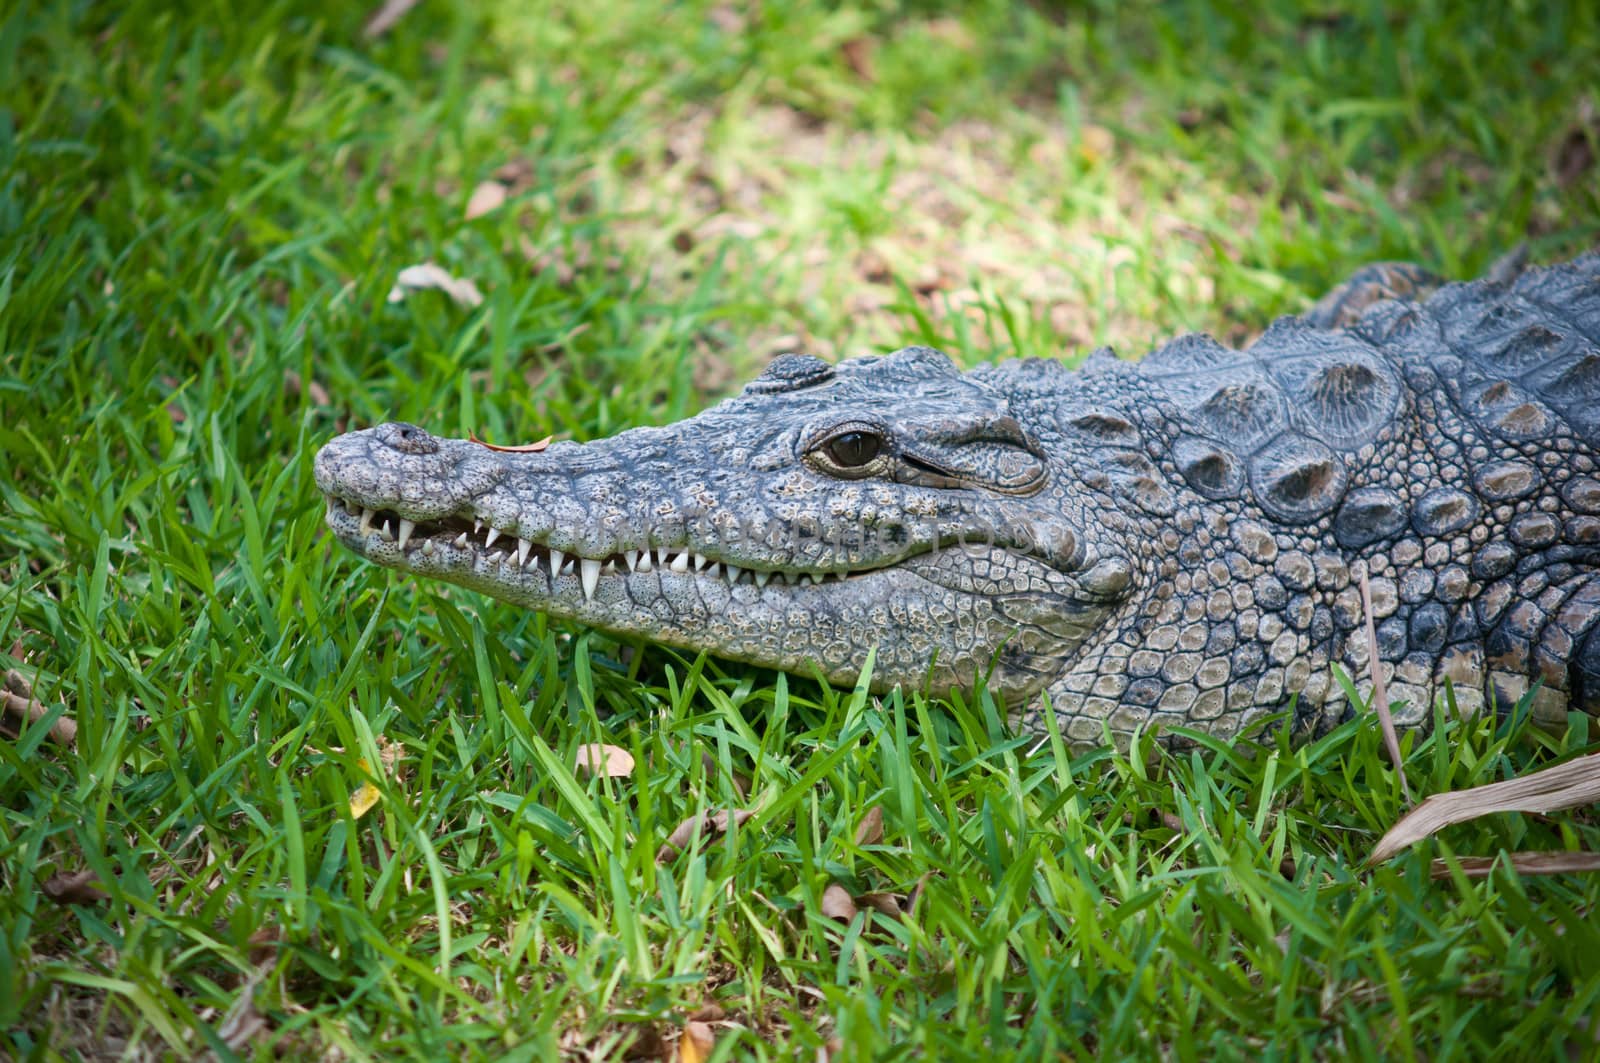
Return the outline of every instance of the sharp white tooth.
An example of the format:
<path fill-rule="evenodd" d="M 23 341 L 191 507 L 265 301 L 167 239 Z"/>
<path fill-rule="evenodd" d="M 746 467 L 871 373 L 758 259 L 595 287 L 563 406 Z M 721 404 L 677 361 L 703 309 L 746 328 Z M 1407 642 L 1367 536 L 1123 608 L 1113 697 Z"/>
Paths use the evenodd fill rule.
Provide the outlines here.
<path fill-rule="evenodd" d="M 635 571 L 637 567 L 639 559 L 639 551 L 635 550 L 628 550 L 623 552 L 623 556 L 627 567 L 630 572 Z"/>
<path fill-rule="evenodd" d="M 787 571 L 784 574 L 785 582 L 791 586 L 795 585 L 801 582 L 802 578 L 802 574 L 797 572 Z"/>
<path fill-rule="evenodd" d="M 725 569 L 728 582 L 733 583 L 737 582 L 743 570 L 731 563 L 725 563 Z"/>
<path fill-rule="evenodd" d="M 720 573 L 720 564 L 713 562 L 704 571 L 704 575 L 708 577 L 717 577 Z"/>
<path fill-rule="evenodd" d="M 421 553 L 431 557 L 434 552 L 434 543 L 432 539 L 427 539 L 422 542 L 420 549 Z"/>
<path fill-rule="evenodd" d="M 683 552 L 678 554 L 670 563 L 669 567 L 673 572 L 680 573 L 684 573 L 689 570 L 690 556 L 689 552 Z"/>
<path fill-rule="evenodd" d="M 607 560 L 603 565 L 601 571 L 604 575 L 615 574 L 617 570 L 616 562 L 612 560 Z"/>
<path fill-rule="evenodd" d="M 585 558 L 580 561 L 582 587 L 586 600 L 592 600 L 601 575 L 601 561 Z"/>
<path fill-rule="evenodd" d="M 636 564 L 635 571 L 642 573 L 647 573 L 653 570 L 653 564 L 651 551 L 647 549 L 642 552 L 639 557 Z"/>
<path fill-rule="evenodd" d="M 519 538 L 517 545 L 517 553 L 518 563 L 520 567 L 526 567 L 529 553 L 532 547 L 532 543 L 525 539 Z"/>
<path fill-rule="evenodd" d="M 482 520 L 475 518 L 474 523 L 474 529 L 473 534 L 476 535 L 482 532 Z"/>
<path fill-rule="evenodd" d="M 391 530 L 389 521 L 385 520 L 379 528 L 380 534 L 384 539 L 393 540 L 394 536 Z"/>
<path fill-rule="evenodd" d="M 705 570 L 707 566 L 710 562 L 708 558 L 696 552 L 693 556 L 694 567 L 697 572 Z"/>
<path fill-rule="evenodd" d="M 365 535 L 369 533 L 372 529 L 372 523 L 375 516 L 375 511 L 367 508 L 362 508 L 359 527 L 360 534 Z"/>
<path fill-rule="evenodd" d="M 398 541 L 400 549 L 404 550 L 415 528 L 415 523 L 409 519 L 401 518 L 399 521 L 399 530 Z"/>
<path fill-rule="evenodd" d="M 454 540 L 453 545 L 459 549 L 466 549 L 468 545 L 468 537 L 467 533 L 463 532 Z"/>
<path fill-rule="evenodd" d="M 491 547 L 501 533 L 500 530 L 491 526 L 488 531 L 485 538 L 485 547 Z"/>
<path fill-rule="evenodd" d="M 565 559 L 564 553 L 551 547 L 550 556 L 551 574 L 553 578 L 559 575 Z"/>
<path fill-rule="evenodd" d="M 764 587 L 771 577 L 772 573 L 767 571 L 756 571 L 753 574 L 756 585 L 760 588 Z"/>
<path fill-rule="evenodd" d="M 663 548 L 658 548 L 656 552 L 657 556 L 656 563 L 659 567 L 670 567 L 673 559 L 671 552 Z"/>
<path fill-rule="evenodd" d="M 810 584 L 815 585 L 819 584 L 821 582 L 821 578 L 818 574 L 813 572 L 814 573 L 807 573 L 806 576 Z"/>

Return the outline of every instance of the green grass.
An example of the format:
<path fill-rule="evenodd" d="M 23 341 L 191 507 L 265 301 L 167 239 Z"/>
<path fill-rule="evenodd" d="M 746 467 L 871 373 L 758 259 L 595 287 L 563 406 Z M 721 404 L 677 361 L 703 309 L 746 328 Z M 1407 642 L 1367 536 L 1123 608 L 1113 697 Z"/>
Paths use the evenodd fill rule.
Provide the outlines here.
<path fill-rule="evenodd" d="M 1376 870 L 1362 858 L 1404 806 L 1373 727 L 1348 726 L 1314 745 L 1028 754 L 994 704 L 875 698 L 607 639 L 465 593 L 397 580 L 329 545 L 309 457 L 339 426 L 396 418 L 501 441 L 593 436 L 688 415 L 794 344 L 835 355 L 932 340 L 968 362 L 1017 354 L 1074 357 L 1099 341 L 1133 352 L 1183 327 L 1245 337 L 1374 258 L 1405 257 L 1465 276 L 1524 238 L 1540 260 L 1577 252 L 1600 231 L 1600 15 L 1592 4 L 1274 6 L 1249 16 L 1205 4 L 999 5 L 436 2 L 369 42 L 360 5 L 7 5 L 0 33 L 0 651 L 80 727 L 74 749 L 47 740 L 47 720 L 0 744 L 0 1056 L 298 1054 L 423 1058 L 669 1051 L 687 1015 L 714 1004 L 720 1057 L 809 1058 L 835 1038 L 845 1057 L 1593 1058 L 1600 1001 L 1600 877 L 1429 879 L 1433 856 L 1600 847 L 1593 811 L 1465 823 Z M 1504 778 L 1585 747 L 1582 728 L 1559 741 L 1452 722 L 1409 744 L 1405 771 L 1419 794 Z M 429 259 L 476 280 L 487 301 L 469 312 L 432 293 L 385 303 L 396 270 Z M 662 864 L 655 851 L 685 816 L 728 807 L 758 809 L 749 821 Z M 917 895 L 908 917 L 822 915 L 824 889 Z M 574 776 L 575 748 L 596 741 L 628 747 L 642 767 L 625 780 Z M 384 740 L 405 751 L 380 807 L 357 821 L 348 807 Z M 104 899 L 60 907 L 43 892 L 53 875 L 84 870 L 101 882 Z M 502 210 L 466 221 L 469 192 L 498 171 L 512 194 Z M 854 841 L 871 808 L 883 815 L 882 842 Z"/>

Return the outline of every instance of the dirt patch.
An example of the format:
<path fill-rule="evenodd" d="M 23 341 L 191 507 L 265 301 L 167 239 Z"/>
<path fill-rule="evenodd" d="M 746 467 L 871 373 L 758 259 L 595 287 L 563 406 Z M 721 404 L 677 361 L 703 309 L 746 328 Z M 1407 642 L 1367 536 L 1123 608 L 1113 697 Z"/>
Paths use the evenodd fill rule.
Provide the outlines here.
<path fill-rule="evenodd" d="M 1004 126 L 965 120 L 923 135 L 826 126 L 782 105 L 760 105 L 738 116 L 702 110 L 666 127 L 607 195 L 625 215 L 614 235 L 658 264 L 664 281 L 692 275 L 722 254 L 735 275 L 758 278 L 768 318 L 747 342 L 753 357 L 799 348 L 829 358 L 902 343 L 923 314 L 939 329 L 975 338 L 971 348 L 953 352 L 968 360 L 1012 352 L 1012 337 L 992 334 L 993 317 L 1002 306 L 1064 352 L 1108 342 L 1139 345 L 1172 329 L 1172 318 L 1210 310 L 1216 299 L 1212 265 L 1229 227 L 1248 223 L 1250 203 L 1211 187 L 1182 162 L 1161 159 L 1158 173 L 1099 126 L 1074 127 L 1021 112 Z M 1160 198 L 1141 194 L 1152 186 L 1172 190 Z M 953 328 L 952 315 L 966 315 L 968 330 Z M 1187 219 L 1207 217 L 1205 229 Z"/>

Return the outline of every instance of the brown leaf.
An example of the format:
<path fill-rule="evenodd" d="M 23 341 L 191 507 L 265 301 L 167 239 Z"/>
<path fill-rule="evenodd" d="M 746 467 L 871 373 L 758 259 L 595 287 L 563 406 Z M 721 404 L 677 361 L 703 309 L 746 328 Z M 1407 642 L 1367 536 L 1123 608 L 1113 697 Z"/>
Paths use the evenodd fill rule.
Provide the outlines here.
<path fill-rule="evenodd" d="M 245 986 L 216 1031 L 219 1038 L 231 1049 L 239 1053 L 255 1039 L 269 1030 L 267 1021 L 257 1010 L 254 1003 L 255 984 L 253 982 Z"/>
<path fill-rule="evenodd" d="M 710 814 L 691 816 L 680 823 L 671 833 L 658 850 L 656 857 L 657 862 L 666 862 L 679 852 L 690 847 L 703 831 L 713 834 L 726 833 L 731 822 L 740 826 L 755 814 L 755 810 L 721 810 Z"/>
<path fill-rule="evenodd" d="M 633 773 L 635 765 L 634 759 L 629 752 L 617 746 L 595 743 L 582 745 L 577 749 L 575 765 L 576 770 L 591 775 L 602 775 L 608 777 L 626 777 Z"/>
<path fill-rule="evenodd" d="M 325 387 L 313 378 L 309 385 L 304 385 L 299 374 L 291 368 L 284 372 L 285 390 L 290 397 L 297 397 L 304 391 L 308 393 L 313 405 L 327 407 L 332 405 L 330 396 Z"/>
<path fill-rule="evenodd" d="M 472 220 L 492 212 L 504 205 L 508 197 L 508 188 L 498 180 L 490 180 L 479 183 L 474 189 L 468 201 L 464 213 L 466 220 Z"/>
<path fill-rule="evenodd" d="M 0 712 L 11 714 L 26 724 L 35 722 L 52 710 L 33 697 L 31 686 L 25 676 L 13 669 L 8 669 L 4 678 L 4 689 L 0 691 Z M 59 744 L 70 745 L 75 743 L 77 727 L 75 720 L 69 715 L 63 713 L 51 726 L 50 737 Z"/>
<path fill-rule="evenodd" d="M 470 429 L 468 435 L 468 440 L 493 451 L 513 453 L 534 453 L 546 450 L 554 436 L 548 436 L 543 439 L 531 444 L 505 446 L 492 444 L 477 437 Z"/>
<path fill-rule="evenodd" d="M 876 845 L 882 841 L 884 836 L 883 823 L 883 815 L 881 806 L 874 805 L 863 817 L 857 829 L 854 842 L 858 846 Z"/>
<path fill-rule="evenodd" d="M 1543 813 L 1600 801 L 1600 753 L 1592 753 L 1525 776 L 1469 789 L 1430 796 L 1393 826 L 1377 844 L 1368 860 L 1369 865 L 1381 863 L 1418 841 L 1448 826 L 1495 812 Z"/>
<path fill-rule="evenodd" d="M 831 918 L 846 922 L 854 918 L 858 911 L 856 903 L 847 890 L 837 883 L 829 883 L 821 897 L 820 908 L 823 914 Z"/>
<path fill-rule="evenodd" d="M 680 1063 L 702 1063 L 710 1057 L 715 1047 L 715 1036 L 710 1026 L 703 1022 L 690 1020 L 684 1024 L 683 1033 L 679 1043 L 679 1052 L 678 1056 Z"/>
<path fill-rule="evenodd" d="M 871 83 L 876 82 L 874 55 L 875 57 L 875 43 L 869 38 L 857 37 L 844 41 L 840 46 L 840 52 L 847 65 L 862 80 Z"/>
<path fill-rule="evenodd" d="M 1541 852 L 1524 851 L 1501 854 L 1519 875 L 1538 875 L 1561 874 L 1600 870 L 1600 852 L 1570 851 Z M 1461 872 L 1468 878 L 1487 878 L 1502 857 L 1462 857 L 1457 859 Z M 1435 858 L 1431 863 L 1430 874 L 1435 881 L 1452 878 L 1449 861 Z"/>
<path fill-rule="evenodd" d="M 82 904 L 86 905 L 103 903 L 107 897 L 93 870 L 86 870 L 70 873 L 57 873 L 44 883 L 41 888 L 46 898 L 59 905 Z"/>
<path fill-rule="evenodd" d="M 705 1002 L 687 1016 L 688 1020 L 706 1023 L 720 1021 L 726 1017 L 726 1010 L 721 1006 L 713 1002 Z"/>
<path fill-rule="evenodd" d="M 903 918 L 904 912 L 898 894 L 885 892 L 872 892 L 855 897 L 856 902 L 891 918 Z"/>
<path fill-rule="evenodd" d="M 1385 745 L 1390 762 L 1399 777 L 1404 798 L 1409 805 L 1413 800 L 1403 768 L 1401 753 L 1382 671 L 1373 613 L 1367 568 L 1363 564 L 1360 574 L 1360 588 L 1368 650 L 1368 661 L 1372 686 L 1371 702 L 1376 709 L 1383 733 Z"/>
<path fill-rule="evenodd" d="M 669 1057 L 671 1053 L 670 1047 L 659 1026 L 654 1023 L 641 1023 L 634 1027 L 635 1039 L 623 1051 L 622 1058 L 626 1060 L 661 1060 Z"/>
<path fill-rule="evenodd" d="M 281 927 L 276 924 L 267 924 L 254 931 L 248 940 L 249 948 L 247 956 L 250 963 L 256 966 L 269 965 L 275 961 L 278 948 L 283 936 Z"/>

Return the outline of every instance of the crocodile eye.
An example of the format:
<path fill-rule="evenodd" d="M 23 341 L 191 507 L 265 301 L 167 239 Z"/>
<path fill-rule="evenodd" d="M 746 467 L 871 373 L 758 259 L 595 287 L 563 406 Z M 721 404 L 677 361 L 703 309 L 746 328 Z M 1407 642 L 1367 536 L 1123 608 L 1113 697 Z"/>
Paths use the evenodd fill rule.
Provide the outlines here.
<path fill-rule="evenodd" d="M 835 436 L 826 443 L 826 449 L 830 458 L 842 468 L 858 468 L 866 465 L 879 455 L 884 442 L 880 436 L 862 431 L 849 431 Z"/>

